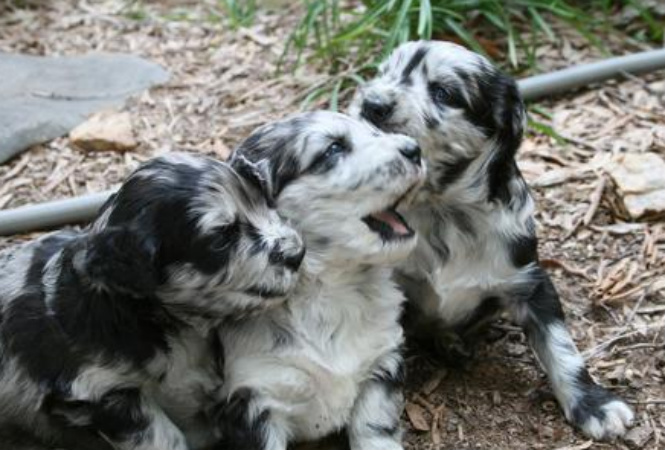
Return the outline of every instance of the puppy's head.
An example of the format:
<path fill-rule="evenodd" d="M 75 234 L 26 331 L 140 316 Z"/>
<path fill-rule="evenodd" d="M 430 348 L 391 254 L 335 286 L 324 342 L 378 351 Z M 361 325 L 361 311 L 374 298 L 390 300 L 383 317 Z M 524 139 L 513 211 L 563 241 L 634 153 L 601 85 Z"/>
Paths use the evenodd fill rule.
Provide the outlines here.
<path fill-rule="evenodd" d="M 351 114 L 369 121 L 383 130 L 404 133 L 417 139 L 428 162 L 428 187 L 436 192 L 442 192 L 462 179 L 467 170 L 487 174 L 489 196 L 498 195 L 498 186 L 504 178 L 511 176 L 514 155 L 521 142 L 525 116 L 525 111 L 515 81 L 501 72 L 482 56 L 453 43 L 429 41 L 408 42 L 395 50 L 380 66 L 378 76 L 359 90 L 351 106 Z"/>
<path fill-rule="evenodd" d="M 291 117 L 260 128 L 241 144 L 232 157 L 231 164 L 236 165 L 238 161 L 249 160 L 263 167 L 269 173 L 268 188 L 279 213 L 292 221 L 303 234 L 307 243 L 309 256 L 345 266 L 366 263 L 379 264 L 405 257 L 415 244 L 415 233 L 396 211 L 396 207 L 407 199 L 425 177 L 425 167 L 420 157 L 420 150 L 415 141 L 405 136 L 385 133 L 368 124 L 337 113 L 321 111 Z"/>
<path fill-rule="evenodd" d="M 130 237 L 101 243 L 107 255 L 114 250 L 115 261 L 126 262 L 128 276 L 143 269 L 145 273 L 153 273 L 158 296 L 183 307 L 215 313 L 239 313 L 265 306 L 282 299 L 294 288 L 298 278 L 298 270 L 305 251 L 301 236 L 269 206 L 265 188 L 267 176 L 259 167 L 247 161 L 237 164 L 236 171 L 228 165 L 211 159 L 175 153 L 149 161 L 129 177 L 114 197 L 107 202 L 91 230 L 91 234 L 103 236 L 110 229 L 121 228 L 136 230 Z M 123 253 L 130 238 L 143 240 L 138 247 L 143 249 L 143 257 L 130 260 L 132 253 Z"/>

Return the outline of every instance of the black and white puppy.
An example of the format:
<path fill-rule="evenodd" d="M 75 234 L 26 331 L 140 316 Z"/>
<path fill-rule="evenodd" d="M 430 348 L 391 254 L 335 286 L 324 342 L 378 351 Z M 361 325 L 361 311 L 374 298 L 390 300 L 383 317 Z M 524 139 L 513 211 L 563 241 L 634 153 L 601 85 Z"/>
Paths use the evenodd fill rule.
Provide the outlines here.
<path fill-rule="evenodd" d="M 483 321 L 506 309 L 525 331 L 539 361 L 547 374 L 567 419 L 591 437 L 601 439 L 622 435 L 634 417 L 626 403 L 593 381 L 564 322 L 564 314 L 556 291 L 549 277 L 539 265 L 531 194 L 516 165 L 515 155 L 521 142 L 525 121 L 525 109 L 514 80 L 502 73 L 481 56 L 452 43 L 419 41 L 403 44 L 380 66 L 378 76 L 360 89 L 351 107 L 352 115 L 361 116 L 383 130 L 408 134 L 419 142 L 430 170 L 424 187 L 406 214 L 407 219 L 421 235 L 417 249 L 399 271 L 398 276 L 415 311 L 411 319 L 414 330 L 430 330 L 425 340 L 446 346 L 451 334 L 463 338 Z"/>
<path fill-rule="evenodd" d="M 269 171 L 268 183 L 276 210 L 302 233 L 307 250 L 298 285 L 285 304 L 256 317 L 221 327 L 221 341 L 225 350 L 225 404 L 217 410 L 217 424 L 223 424 L 222 448 L 237 450 L 285 450 L 289 443 L 314 440 L 340 430 L 347 430 L 351 450 L 402 450 L 399 422 L 402 409 L 401 309 L 404 297 L 391 280 L 391 265 L 405 258 L 416 245 L 416 235 L 395 211 L 424 180 L 425 170 L 416 141 L 408 137 L 380 132 L 375 127 L 341 114 L 321 111 L 292 117 L 260 128 L 235 150 L 230 164 L 246 158 Z"/>
<path fill-rule="evenodd" d="M 213 443 L 216 438 L 212 424 L 204 419 L 206 410 L 214 408 L 215 395 L 223 381 L 223 354 L 214 327 L 227 317 L 242 317 L 278 304 L 296 285 L 304 248 L 301 236 L 268 206 L 259 169 L 246 161 L 237 161 L 235 170 L 225 163 L 184 154 L 172 154 L 150 161 L 135 171 L 103 208 L 96 222 L 86 231 L 56 233 L 0 254 L 0 430 L 27 431 L 47 445 L 60 445 L 66 428 L 87 428 L 121 450 L 185 450 Z"/>

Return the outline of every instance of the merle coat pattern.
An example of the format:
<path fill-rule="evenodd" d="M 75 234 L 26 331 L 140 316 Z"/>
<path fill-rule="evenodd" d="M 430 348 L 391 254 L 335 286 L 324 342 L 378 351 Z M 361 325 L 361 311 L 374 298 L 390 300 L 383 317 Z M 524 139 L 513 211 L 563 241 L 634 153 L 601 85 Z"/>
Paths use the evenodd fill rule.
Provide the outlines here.
<path fill-rule="evenodd" d="M 521 141 L 525 120 L 525 110 L 514 80 L 500 72 L 481 56 L 452 43 L 419 41 L 405 44 L 394 51 L 380 67 L 378 76 L 360 89 L 351 107 L 352 115 L 360 116 L 386 131 L 404 133 L 417 139 L 428 163 L 428 177 L 423 189 L 405 215 L 421 235 L 417 249 L 396 274 L 410 299 L 409 329 L 419 331 L 420 339 L 445 352 L 449 348 L 464 348 L 464 340 L 484 322 L 504 309 L 523 328 L 538 359 L 547 374 L 567 419 L 590 437 L 604 439 L 622 435 L 634 416 L 631 409 L 621 400 L 595 382 L 589 374 L 564 321 L 564 314 L 555 288 L 538 261 L 532 197 L 514 159 Z"/>
<path fill-rule="evenodd" d="M 135 171 L 103 208 L 97 220 L 85 231 L 61 231 L 0 253 L 0 439 L 17 449 L 67 445 L 68 430 L 78 429 L 100 436 L 119 450 L 187 450 L 215 442 L 219 437 L 206 415 L 218 402 L 216 395 L 223 381 L 223 350 L 214 329 L 226 317 L 244 317 L 279 304 L 296 284 L 304 249 L 300 235 L 267 206 L 261 170 L 248 162 L 236 164 L 236 169 L 214 160 L 181 154 L 172 154 L 150 161 Z M 88 448 L 102 448 L 103 442 Z"/>
<path fill-rule="evenodd" d="M 391 280 L 391 264 L 404 259 L 417 243 L 414 233 L 394 210 L 395 206 L 406 200 L 424 179 L 425 171 L 417 144 L 409 137 L 383 133 L 368 124 L 332 112 L 318 112 L 291 117 L 260 128 L 232 154 L 231 164 L 246 158 L 262 167 L 271 175 L 265 180 L 277 211 L 294 225 L 303 236 L 307 250 L 298 285 L 286 303 L 250 320 L 238 321 L 221 329 L 221 340 L 226 351 L 224 392 L 228 402 L 217 410 L 218 423 L 226 425 L 223 447 L 236 450 L 285 450 L 289 443 L 314 440 L 336 431 L 347 430 L 351 450 L 402 450 L 399 420 L 402 409 L 401 307 L 404 297 Z"/>

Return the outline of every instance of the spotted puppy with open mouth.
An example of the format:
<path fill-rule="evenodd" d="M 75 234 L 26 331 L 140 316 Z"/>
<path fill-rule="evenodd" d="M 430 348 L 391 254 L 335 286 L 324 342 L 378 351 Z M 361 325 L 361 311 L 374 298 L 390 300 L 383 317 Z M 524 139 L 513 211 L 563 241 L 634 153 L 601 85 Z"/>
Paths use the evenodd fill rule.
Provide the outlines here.
<path fill-rule="evenodd" d="M 223 378 L 223 354 L 215 328 L 225 319 L 251 316 L 281 303 L 298 282 L 298 270 L 305 251 L 301 236 L 269 206 L 263 187 L 264 173 L 247 161 L 236 161 L 235 168 L 211 159 L 181 154 L 170 154 L 148 162 L 134 172 L 108 202 L 90 228 L 80 232 L 59 232 L 0 253 L 0 439 L 11 449 L 63 447 L 70 430 L 84 430 L 104 440 L 86 448 L 102 448 L 104 441 L 121 450 L 188 450 L 215 443 L 218 438 L 208 414 L 214 407 Z"/>
<path fill-rule="evenodd" d="M 504 309 L 523 328 L 538 359 L 547 374 L 567 419 L 590 437 L 604 439 L 623 435 L 634 416 L 627 404 L 592 379 L 564 321 L 564 314 L 555 288 L 538 261 L 533 199 L 514 159 L 521 142 L 525 120 L 525 109 L 514 80 L 503 74 L 483 57 L 452 43 L 419 41 L 401 45 L 380 66 L 378 76 L 360 89 L 351 108 L 352 114 L 365 119 L 385 131 L 403 133 L 415 138 L 421 147 L 429 169 L 426 184 L 404 216 L 421 235 L 417 249 L 405 264 L 401 264 L 397 275 L 409 298 L 410 313 L 407 327 L 424 342 L 446 352 L 452 342 L 463 348 L 464 342 L 480 325 Z"/>
<path fill-rule="evenodd" d="M 262 127 L 237 148 L 230 163 L 246 158 L 269 173 L 266 183 L 276 210 L 302 234 L 307 250 L 298 285 L 285 304 L 258 316 L 223 326 L 220 333 L 225 355 L 225 383 L 222 389 L 227 402 L 216 411 L 217 423 L 222 425 L 222 448 L 241 450 L 285 450 L 290 443 L 314 440 L 335 432 L 346 430 L 351 450 L 402 450 L 399 422 L 402 408 L 401 308 L 404 298 L 391 279 L 392 265 L 406 258 L 416 245 L 416 234 L 396 210 L 409 199 L 425 178 L 425 169 L 416 141 L 405 136 L 385 133 L 368 124 L 337 113 L 323 111 L 291 117 Z"/>

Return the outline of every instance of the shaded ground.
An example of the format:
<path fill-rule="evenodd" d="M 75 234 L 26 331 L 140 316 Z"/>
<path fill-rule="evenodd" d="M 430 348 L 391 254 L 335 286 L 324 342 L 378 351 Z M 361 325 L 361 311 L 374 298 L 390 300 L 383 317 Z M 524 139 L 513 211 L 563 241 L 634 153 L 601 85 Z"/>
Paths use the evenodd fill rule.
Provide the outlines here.
<path fill-rule="evenodd" d="M 54 1 L 36 8 L 13 9 L 0 5 L 0 51 L 51 55 L 106 51 L 131 52 L 162 64 L 174 74 L 169 84 L 133 99 L 128 106 L 142 144 L 138 150 L 126 154 L 104 153 L 87 154 L 70 147 L 66 137 L 32 149 L 0 168 L 0 209 L 110 188 L 143 160 L 178 147 L 221 157 L 256 125 L 298 109 L 304 91 L 325 78 L 311 67 L 293 75 L 275 77 L 275 65 L 295 15 L 288 9 L 260 16 L 254 28 L 232 32 L 214 21 L 214 9 L 203 1 L 188 9 L 187 19 L 169 21 L 180 11 L 167 5 L 145 5 L 141 20 L 128 18 L 127 2 L 114 1 L 98 3 Z M 652 433 L 645 450 L 665 448 L 665 223 L 620 225 L 605 201 L 591 201 L 603 177 L 604 158 L 615 152 L 653 151 L 665 156 L 665 84 L 662 73 L 627 79 L 539 105 L 551 114 L 554 127 L 573 144 L 559 144 L 545 135 L 531 134 L 521 150 L 520 163 L 538 198 L 542 257 L 550 268 L 562 296 L 574 336 L 587 357 L 593 374 L 636 406 L 638 426 Z M 504 324 L 492 331 L 493 342 L 481 345 L 477 360 L 465 371 L 442 370 L 417 353 L 409 358 L 410 376 L 408 394 L 412 415 L 405 418 L 407 449 L 469 448 L 490 449 L 627 449 L 626 443 L 593 444 L 569 428 L 562 417 L 520 331 Z M 553 68 L 599 57 L 573 33 L 559 43 L 544 45 L 539 52 L 543 68 Z M 619 40 L 611 44 L 619 53 L 636 50 Z M 31 237 L 0 238 L 0 247 Z"/>

